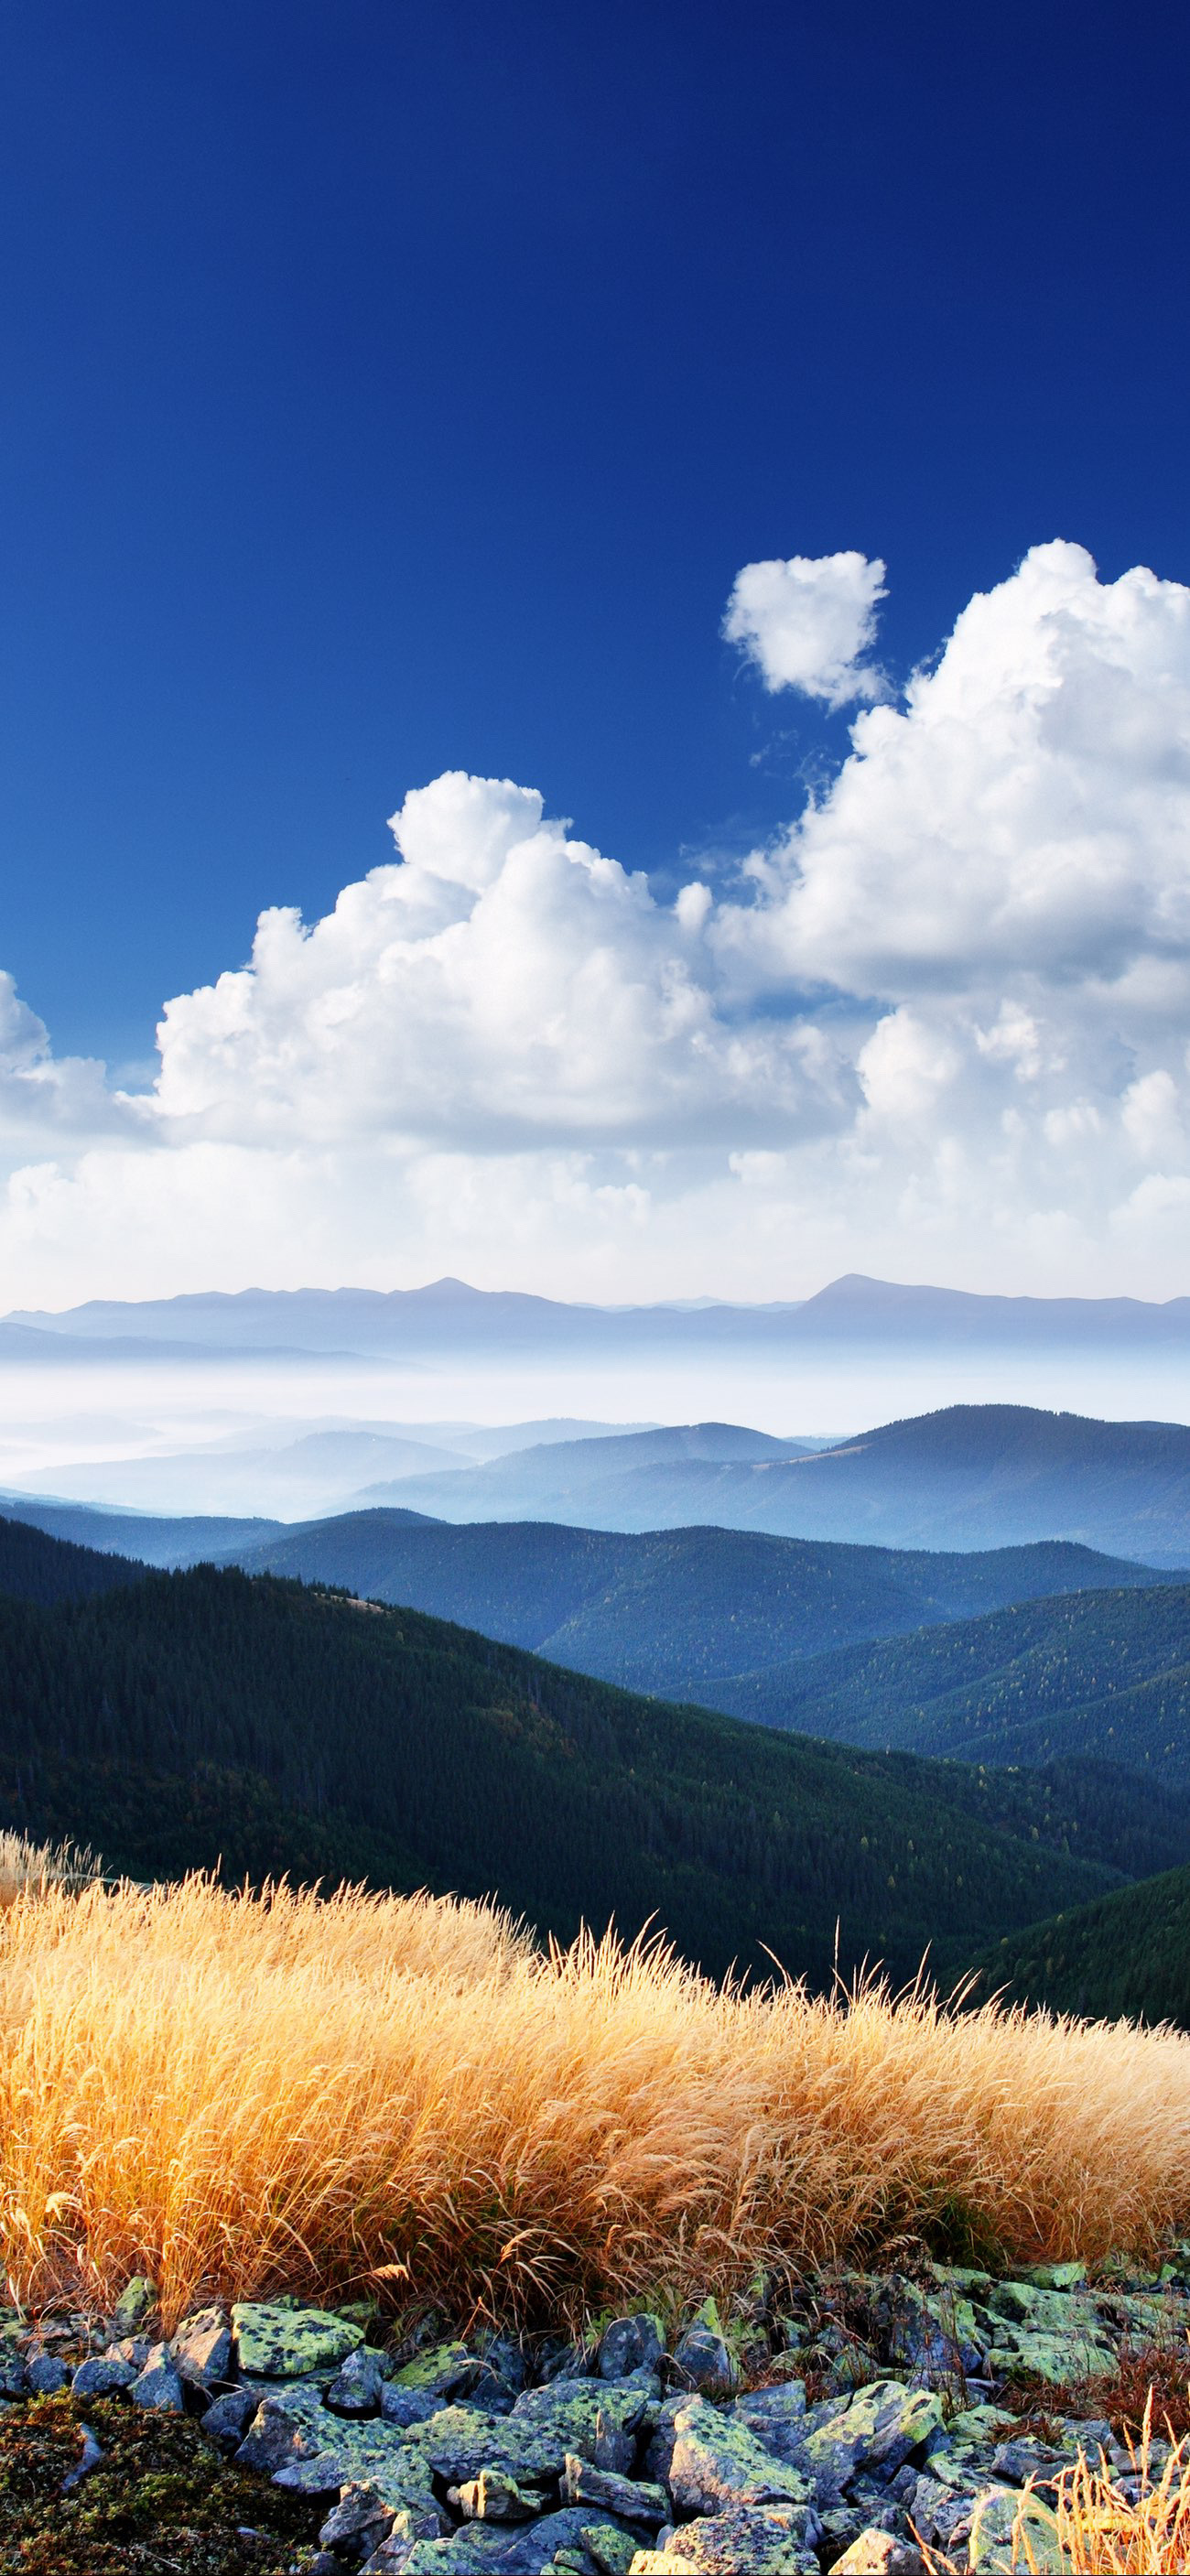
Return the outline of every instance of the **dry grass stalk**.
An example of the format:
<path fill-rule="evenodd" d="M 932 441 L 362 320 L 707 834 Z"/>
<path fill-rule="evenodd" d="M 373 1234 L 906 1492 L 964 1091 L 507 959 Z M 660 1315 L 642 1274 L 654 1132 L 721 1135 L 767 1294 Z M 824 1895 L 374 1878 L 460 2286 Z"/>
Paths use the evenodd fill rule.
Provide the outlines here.
<path fill-rule="evenodd" d="M 103 1864 L 87 1849 L 68 1842 L 55 1846 L 34 1843 L 29 1837 L 6 1828 L 0 1831 L 0 1910 L 6 1910 L 23 1894 L 42 1894 L 51 1885 L 77 1889 L 100 1876 Z"/>
<path fill-rule="evenodd" d="M 14 2289 L 37 2300 L 85 2279 L 109 2296 L 134 2269 L 154 2273 L 171 2316 L 202 2291 L 337 2290 L 381 2279 L 409 2295 L 524 2314 L 567 2292 L 598 2306 L 640 2288 L 727 2288 L 762 2262 L 839 2260 L 923 2232 L 970 2227 L 1018 2261 L 1100 2256 L 1115 2246 L 1151 2247 L 1190 2213 L 1189 2041 L 1176 2033 L 1077 2025 L 995 2008 L 952 2016 L 924 1990 L 896 2001 L 879 1985 L 827 2002 L 794 1985 L 743 1995 L 720 1992 L 655 1943 L 624 1951 L 611 1937 L 542 1958 L 510 1920 L 484 1905 L 346 1893 L 327 1902 L 283 1888 L 236 1898 L 197 1878 L 167 1889 L 39 1886 L 0 1916 L 0 2248 Z"/>
<path fill-rule="evenodd" d="M 1150 2395 L 1138 2444 L 1128 2443 L 1135 2495 L 1108 2473 L 1101 2453 L 1096 2466 L 1081 2451 L 1076 2464 L 1058 2474 L 1052 2507 L 1035 2498 L 1031 2486 L 1024 2489 L 1009 2543 L 1012 2569 L 1025 2576 L 1097 2576 L 1182 2576 L 1190 2566 L 1190 2437 L 1172 2448 L 1159 2470 L 1152 2456 L 1152 2401 Z M 961 2576 L 953 2561 L 925 2547 L 922 2552 L 930 2576 Z M 977 2550 L 978 2510 L 971 2538 L 972 2553 Z"/>

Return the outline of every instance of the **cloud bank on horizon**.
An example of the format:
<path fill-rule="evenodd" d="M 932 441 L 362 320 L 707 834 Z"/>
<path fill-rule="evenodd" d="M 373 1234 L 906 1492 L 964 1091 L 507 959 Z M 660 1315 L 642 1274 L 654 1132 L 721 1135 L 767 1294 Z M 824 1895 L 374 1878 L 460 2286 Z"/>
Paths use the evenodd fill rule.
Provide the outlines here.
<path fill-rule="evenodd" d="M 782 836 L 713 886 L 694 877 L 671 902 L 548 817 L 536 790 L 453 772 L 409 793 L 392 821 L 398 857 L 351 885 L 312 927 L 287 908 L 262 913 L 249 964 L 165 1005 L 153 1091 L 119 1092 L 93 1063 L 56 1058 L 36 1016 L 0 978 L 0 1134 L 7 1174 L 0 1243 L 14 1304 L 250 1284 L 409 1284 L 438 1272 L 580 1296 L 801 1295 L 843 1268 L 1029 1292 L 1179 1294 L 1190 1282 L 1190 589 L 1138 568 L 1105 585 L 1083 548 L 1055 541 L 964 608 L 934 666 L 913 673 L 899 701 L 871 658 L 885 566 L 855 553 L 744 567 L 724 622 L 768 690 L 793 689 L 833 707 L 860 699 L 845 762 Z"/>

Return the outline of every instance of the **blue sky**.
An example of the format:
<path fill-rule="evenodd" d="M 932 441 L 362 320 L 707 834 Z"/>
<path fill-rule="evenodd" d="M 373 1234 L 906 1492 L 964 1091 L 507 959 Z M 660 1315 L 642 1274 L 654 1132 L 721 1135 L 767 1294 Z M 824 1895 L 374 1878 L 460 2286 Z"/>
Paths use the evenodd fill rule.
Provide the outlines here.
<path fill-rule="evenodd" d="M 806 1294 L 845 1268 L 973 1286 L 1177 1293 L 1190 1286 L 1190 575 L 1185 12 L 1117 6 L 853 6 L 330 0 L 17 0 L 0 39 L 4 555 L 0 791 L 0 1259 L 22 1303 L 248 1284 L 410 1284 L 439 1272 L 582 1295 Z"/>
<path fill-rule="evenodd" d="M 857 548 L 890 564 L 881 649 L 899 672 L 941 643 L 960 604 L 1053 535 L 1087 545 L 1107 579 L 1136 561 L 1187 578 L 1186 15 L 1115 7 L 657 5 L 225 0 L 21 0 L 6 12 L 0 186 L 4 243 L 3 959 L 61 1047 L 144 1058 L 162 999 L 243 961 L 263 903 L 323 911 L 341 884 L 389 855 L 384 819 L 406 792 L 452 766 L 524 780 L 623 864 L 673 872 L 679 854 L 743 850 L 796 809 L 803 764 L 846 749 L 845 720 L 769 702 L 716 631 L 736 569 L 751 558 Z"/>

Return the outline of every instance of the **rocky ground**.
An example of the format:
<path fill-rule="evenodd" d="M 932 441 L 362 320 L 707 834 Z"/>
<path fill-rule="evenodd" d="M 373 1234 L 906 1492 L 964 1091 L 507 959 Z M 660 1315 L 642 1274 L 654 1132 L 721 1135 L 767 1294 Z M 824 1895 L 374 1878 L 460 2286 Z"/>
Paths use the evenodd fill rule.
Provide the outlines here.
<path fill-rule="evenodd" d="M 655 2576 L 923 2576 L 927 2553 L 987 2576 L 1009 2567 L 1022 2504 L 1035 2567 L 1060 2568 L 1050 2501 L 1062 2466 L 1099 2453 L 1126 2495 L 1135 2479 L 1122 2392 L 1154 2370 L 1171 2388 L 1190 2371 L 1190 2246 L 1179 2246 L 1159 2274 L 1087 2278 L 1078 2266 L 1043 2268 L 1017 2280 L 927 2263 L 912 2275 L 847 2273 L 796 2285 L 758 2283 L 725 2322 L 711 2302 L 682 2330 L 645 2311 L 598 2322 L 584 2341 L 475 2332 L 464 2343 L 428 2319 L 398 2342 L 367 2306 L 331 2312 L 282 2301 L 205 2308 L 166 2341 L 155 2338 L 153 2284 L 132 2282 L 113 2317 L 0 2318 L 0 2576 L 103 2576 L 106 2570 L 283 2576 Z"/>

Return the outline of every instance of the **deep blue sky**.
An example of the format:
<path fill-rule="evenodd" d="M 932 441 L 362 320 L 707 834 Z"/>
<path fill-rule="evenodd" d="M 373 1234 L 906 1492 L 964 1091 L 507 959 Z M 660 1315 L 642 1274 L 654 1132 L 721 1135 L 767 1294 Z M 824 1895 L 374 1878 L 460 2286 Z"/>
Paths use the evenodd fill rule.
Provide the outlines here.
<path fill-rule="evenodd" d="M 325 909 L 340 884 L 391 853 L 383 819 L 406 789 L 450 765 L 515 776 L 625 863 L 666 870 L 681 847 L 739 849 L 798 806 L 800 768 L 846 730 L 764 696 L 716 634 L 734 572 L 753 557 L 857 547 L 890 563 L 881 652 L 899 669 L 936 645 L 971 590 L 1000 578 L 1031 542 L 1060 533 L 1088 544 L 1109 576 L 1136 560 L 1187 579 L 1187 15 L 1171 6 L 771 5 L 755 0 L 205 0 L 9 0 L 0 47 L 4 555 L 0 955 L 61 1046 L 143 1055 L 160 999 L 242 959 L 262 903 Z"/>

